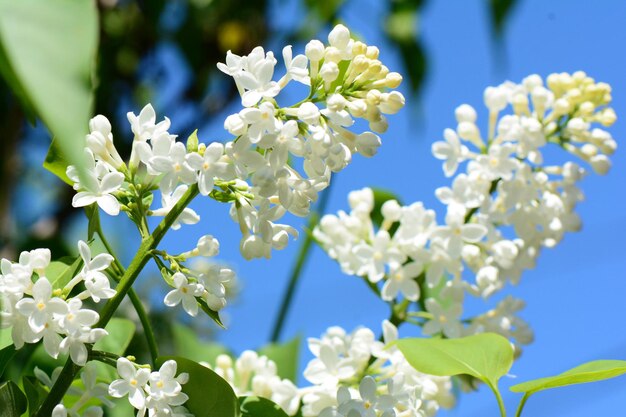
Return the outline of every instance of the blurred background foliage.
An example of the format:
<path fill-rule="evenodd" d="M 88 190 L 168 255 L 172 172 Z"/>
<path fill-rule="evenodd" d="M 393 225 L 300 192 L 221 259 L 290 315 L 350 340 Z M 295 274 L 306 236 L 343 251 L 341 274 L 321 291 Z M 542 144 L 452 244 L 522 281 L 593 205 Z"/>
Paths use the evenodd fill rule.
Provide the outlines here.
<path fill-rule="evenodd" d="M 216 66 L 229 49 L 237 54 L 247 54 L 254 46 L 288 42 L 296 45 L 314 37 L 340 20 L 341 10 L 347 3 L 360 0 L 298 0 L 306 10 L 307 18 L 286 31 L 271 26 L 271 11 L 290 0 L 100 0 L 97 4 L 100 36 L 95 66 L 93 114 L 105 114 L 112 122 L 116 144 L 123 156 L 129 155 L 132 138 L 126 124 L 126 108 L 138 109 L 146 102 L 153 102 L 159 114 L 175 115 L 174 126 L 181 137 L 185 137 L 238 97 L 231 79 L 219 75 Z M 55 256 L 63 256 L 69 253 L 61 233 L 79 212 L 71 208 L 72 190 L 52 176 L 42 173 L 41 164 L 50 142 L 50 135 L 40 123 L 30 124 L 11 86 L 5 78 L 0 77 L 0 195 L 0 256 L 14 259 L 20 251 L 45 246 L 51 248 Z M 379 0 L 387 3 L 387 15 L 380 19 L 380 31 L 401 56 L 404 68 L 399 69 L 408 80 L 414 100 L 418 100 L 428 72 L 428 46 L 423 44 L 419 23 L 420 10 L 425 6 L 425 0 Z M 490 14 L 491 30 L 495 42 L 503 35 L 507 17 L 513 9 L 515 0 L 485 0 L 486 12 Z"/>

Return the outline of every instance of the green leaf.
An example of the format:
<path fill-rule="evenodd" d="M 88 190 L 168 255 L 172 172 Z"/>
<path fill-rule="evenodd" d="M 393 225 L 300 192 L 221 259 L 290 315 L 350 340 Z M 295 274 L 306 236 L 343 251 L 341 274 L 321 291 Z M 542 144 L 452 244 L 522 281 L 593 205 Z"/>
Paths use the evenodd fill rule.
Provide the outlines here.
<path fill-rule="evenodd" d="M 73 181 L 66 175 L 67 168 L 70 164 L 63 154 L 57 139 L 53 138 L 44 161 L 43 167 L 58 177 L 68 185 L 73 186 Z"/>
<path fill-rule="evenodd" d="M 13 343 L 11 333 L 12 331 L 10 327 L 6 328 L 0 329 L 0 349 L 4 349 L 5 347 L 13 345 Z"/>
<path fill-rule="evenodd" d="M 94 345 L 94 349 L 111 353 L 122 356 L 128 347 L 136 331 L 136 327 L 133 321 L 123 318 L 112 318 L 105 328 L 108 333 L 108 335 L 101 339 Z"/>
<path fill-rule="evenodd" d="M 198 151 L 199 140 L 197 135 L 198 129 L 197 129 L 192 132 L 192 133 L 188 138 L 186 144 L 187 153 L 196 152 Z"/>
<path fill-rule="evenodd" d="M 225 327 L 220 318 L 219 313 L 211 309 L 202 298 L 197 298 L 198 303 L 203 311 L 217 324 L 222 328 L 225 329 Z"/>
<path fill-rule="evenodd" d="M 180 357 L 164 357 L 156 359 L 159 367 L 166 361 L 172 359 L 176 361 L 178 365 L 177 370 L 179 374 L 185 372 L 189 374 L 189 381 L 183 385 L 183 392 L 189 396 L 189 400 L 183 405 L 196 417 L 237 417 L 239 414 L 239 406 L 237 397 L 228 382 L 227 382 L 217 374 L 208 368 L 188 359 Z"/>
<path fill-rule="evenodd" d="M 484 333 L 455 339 L 410 338 L 397 340 L 397 345 L 409 363 L 417 370 L 424 373 L 439 376 L 450 376 L 466 374 L 479 379 L 489 385 L 493 389 L 497 387 L 498 380 L 509 372 L 513 362 L 513 349 L 509 341 L 502 336 L 491 333 Z"/>
<path fill-rule="evenodd" d="M 378 188 L 373 188 L 374 200 L 374 205 L 371 216 L 372 220 L 376 226 L 380 227 L 384 219 L 382 213 L 382 207 L 384 203 L 390 200 L 396 200 L 400 204 L 402 204 L 397 196 L 393 193 L 387 190 L 382 189 Z"/>
<path fill-rule="evenodd" d="M 275 362 L 277 366 L 277 373 L 282 378 L 286 378 L 294 382 L 297 382 L 300 343 L 301 341 L 300 337 L 295 337 L 295 338 L 285 343 L 272 343 L 258 350 L 259 355 L 264 355 Z"/>
<path fill-rule="evenodd" d="M 85 207 L 85 212 L 88 219 L 88 240 L 91 241 L 96 233 L 100 227 L 99 209 L 97 204 L 92 204 Z"/>
<path fill-rule="evenodd" d="M 122 318 L 112 318 L 110 322 L 106 325 L 105 329 L 108 333 L 108 335 L 99 340 L 94 346 L 94 350 L 109 352 L 121 356 L 123 355 L 131 342 L 136 330 L 136 326 L 131 320 Z M 98 363 L 98 373 L 103 376 L 112 379 L 116 379 L 116 371 L 111 367 L 103 363 Z"/>
<path fill-rule="evenodd" d="M 93 103 L 91 82 L 96 56 L 98 36 L 98 16 L 95 1 L 57 0 L 0 0 L 0 40 L 3 62 L 3 75 L 17 95 L 34 110 L 57 140 L 59 147 L 68 162 L 80 167 L 83 156 L 84 142 Z M 54 173 L 60 172 L 57 166 Z"/>
<path fill-rule="evenodd" d="M 16 384 L 11 380 L 0 385 L 0 417 L 20 417 L 27 409 L 27 400 L 25 396 Z"/>
<path fill-rule="evenodd" d="M 10 361 L 12 359 L 16 352 L 14 345 L 12 343 L 7 346 L 1 349 L 0 352 L 0 377 L 2 377 L 3 373 Z"/>
<path fill-rule="evenodd" d="M 242 417 L 289 417 L 282 408 L 268 399 L 262 397 L 250 396 L 239 397 L 240 410 Z"/>
<path fill-rule="evenodd" d="M 548 389 L 561 387 L 576 384 L 586 383 L 599 381 L 616 377 L 626 373 L 626 361 L 620 360 L 595 360 L 581 365 L 555 376 L 542 378 L 529 381 L 512 386 L 510 390 L 514 392 L 525 393 L 528 395 Z"/>
<path fill-rule="evenodd" d="M 214 366 L 218 354 L 229 354 L 229 351 L 223 346 L 217 343 L 201 341 L 193 330 L 181 324 L 174 323 L 172 330 L 173 335 L 173 339 L 176 355 L 190 359 L 197 362 L 206 362 Z"/>
<path fill-rule="evenodd" d="M 28 402 L 29 415 L 32 416 L 39 407 L 48 394 L 48 392 L 42 385 L 37 378 L 30 376 L 23 376 L 23 383 L 24 391 L 26 395 Z"/>
<path fill-rule="evenodd" d="M 80 256 L 76 258 L 69 257 L 61 258 L 60 260 L 51 262 L 45 271 L 46 276 L 52 285 L 53 289 L 63 289 L 71 280 L 74 277 L 78 274 L 82 266 L 83 262 L 82 258 Z"/>

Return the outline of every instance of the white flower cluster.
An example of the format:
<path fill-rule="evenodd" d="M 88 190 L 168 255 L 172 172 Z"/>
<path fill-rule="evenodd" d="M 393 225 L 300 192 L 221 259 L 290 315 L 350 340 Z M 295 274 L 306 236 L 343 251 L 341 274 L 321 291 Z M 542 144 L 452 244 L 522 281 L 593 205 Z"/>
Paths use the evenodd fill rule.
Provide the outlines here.
<path fill-rule="evenodd" d="M 398 329 L 390 322 L 385 320 L 382 325 L 384 343 L 376 340 L 373 332 L 366 328 L 360 328 L 349 334 L 341 327 L 331 327 L 320 339 L 312 338 L 308 340 L 309 348 L 315 357 L 307 366 L 304 372 L 305 378 L 314 385 L 302 389 L 302 412 L 305 417 L 321 416 L 328 417 L 389 417 L 396 415 L 400 417 L 433 416 L 441 407 L 450 408 L 454 403 L 451 378 L 445 377 L 437 377 L 419 373 L 408 363 L 398 348 L 388 345 L 398 339 Z"/>
<path fill-rule="evenodd" d="M 233 362 L 230 356 L 223 354 L 218 356 L 213 370 L 230 384 L 238 397 L 245 396 L 256 396 L 269 399 L 281 407 L 288 415 L 292 416 L 296 414 L 300 405 L 300 394 L 297 387 L 290 380 L 280 378 L 277 373 L 277 367 L 275 363 L 265 356 L 261 356 L 250 350 L 246 350 Z"/>
<path fill-rule="evenodd" d="M 154 109 L 148 104 L 138 115 L 127 113 L 134 139 L 129 165 L 125 164 L 114 147 L 110 122 L 101 114 L 91 120 L 87 144 L 87 174 L 82 178 L 74 167 L 68 167 L 67 174 L 78 192 L 72 201 L 76 208 L 96 203 L 108 214 L 117 215 L 121 209 L 133 214 L 139 200 L 157 188 L 161 191 L 162 207 L 149 211 L 150 199 L 145 215 L 166 216 L 192 185 L 197 183 L 200 194 L 226 202 L 232 202 L 231 216 L 240 226 L 242 232 L 241 251 L 245 258 L 270 257 L 271 249 L 282 249 L 297 232 L 293 227 L 275 222 L 288 212 L 301 216 L 307 215 L 319 192 L 328 186 L 332 172 L 338 172 L 348 165 L 355 152 L 368 157 L 375 155 L 381 139 L 372 132 L 354 133 L 349 130 L 357 117 L 367 120 L 372 130 L 383 133 L 387 127 L 386 114 L 396 113 L 404 104 L 404 97 L 398 91 L 384 92 L 398 86 L 403 78 L 397 73 L 391 72 L 378 59 L 379 49 L 351 39 L 347 27 L 338 24 L 329 34 L 329 47 L 316 40 L 307 44 L 306 55 L 292 56 L 291 45 L 282 49 L 286 74 L 278 81 L 271 81 L 277 61 L 272 53 L 257 47 L 247 56 L 240 57 L 229 52 L 225 64 L 217 64 L 220 70 L 233 77 L 242 97 L 243 110 L 226 118 L 224 127 L 237 138 L 227 143 L 197 144 L 197 137 L 190 138 L 186 147 L 168 132 L 171 123 L 167 118 L 157 123 Z M 292 80 L 310 86 L 309 96 L 295 106 L 280 108 L 274 98 Z M 181 224 L 196 224 L 201 218 L 190 208 L 185 208 L 171 228 L 178 229 Z M 301 174 L 289 159 L 293 157 L 303 158 Z"/>
<path fill-rule="evenodd" d="M 213 257 L 219 253 L 219 242 L 212 235 L 204 235 L 198 240 L 197 247 L 176 257 L 167 256 L 170 260 L 170 265 L 175 271 L 171 277 L 165 278 L 174 289 L 167 293 L 164 299 L 165 306 L 173 307 L 182 304 L 184 310 L 193 318 L 197 315 L 199 306 L 198 301 L 205 303 L 211 310 L 218 311 L 226 306 L 227 287 L 236 286 L 236 277 L 234 271 L 229 268 L 218 263 L 204 263 L 196 261 L 193 268 L 185 268 L 178 259 L 187 259 L 191 257 Z"/>
<path fill-rule="evenodd" d="M 456 175 L 451 186 L 437 189 L 436 196 L 447 208 L 444 224 L 438 224 L 434 210 L 428 210 L 419 202 L 402 207 L 393 199 L 382 205 L 383 222 L 377 231 L 371 218 L 374 202 L 373 192 L 368 189 L 352 192 L 349 197 L 351 212 L 324 216 L 313 234 L 330 256 L 338 261 L 344 273 L 366 277 L 374 285 L 382 281 L 381 299 L 391 302 L 401 297 L 412 302 L 422 301 L 425 334 L 442 333 L 449 338 L 480 331 L 496 331 L 523 344 L 532 341 L 532 334 L 526 324 L 513 314 L 522 307 L 522 302 L 508 299 L 484 315 L 469 321 L 469 326 L 463 326 L 461 319 L 464 294 L 487 298 L 502 289 L 507 281 L 517 284 L 523 271 L 533 267 L 542 247 L 554 247 L 566 232 L 580 230 L 580 220 L 574 210 L 583 195 L 577 184 L 587 172 L 575 162 L 569 161 L 561 165 L 544 164 L 543 149 L 547 144 L 555 144 L 588 162 L 596 173 L 605 174 L 610 166 L 608 157 L 617 147 L 609 133 L 591 124 L 610 126 L 617 118 L 609 105 L 611 98 L 609 86 L 578 72 L 573 74 L 552 74 L 547 79 L 547 88 L 539 76 L 531 75 L 518 84 L 508 82 L 485 90 L 484 100 L 489 112 L 488 135 L 483 136 L 476 124 L 477 114 L 471 106 L 464 104 L 456 109 L 457 130 L 445 129 L 445 141 L 432 144 L 433 155 L 444 161 L 445 176 L 454 176 L 461 163 L 467 161 L 466 172 Z M 510 104 L 514 114 L 499 115 Z M 462 271 L 470 269 L 472 277 Z"/>
<path fill-rule="evenodd" d="M 46 351 L 52 358 L 57 358 L 60 353 L 69 353 L 73 362 L 79 365 L 85 365 L 88 355 L 86 344 L 93 344 L 107 334 L 106 330 L 92 327 L 100 320 L 98 313 L 89 309 L 82 308 L 82 300 L 90 298 L 97 303 L 102 299 L 111 298 L 116 292 L 112 289 L 108 278 L 103 271 L 108 268 L 113 259 L 109 254 L 100 254 L 92 258 L 89 246 L 84 241 L 79 241 L 78 246 L 83 265 L 79 273 L 62 286 L 50 281 L 46 276 L 46 271 L 50 264 L 50 249 L 38 249 L 28 252 L 22 252 L 17 263 L 4 259 L 0 261 L 1 273 L 0 278 L 1 324 L 2 328 L 11 328 L 11 337 L 13 343 L 18 350 L 26 343 L 36 343 L 42 340 Z M 85 289 L 73 297 L 68 297 L 75 286 L 80 283 Z"/>
<path fill-rule="evenodd" d="M 257 47 L 247 56 L 240 57 L 229 52 L 225 64 L 218 64 L 220 70 L 233 77 L 241 95 L 244 109 L 226 119 L 223 127 L 238 138 L 226 145 L 225 152 L 231 159 L 238 180 L 250 180 L 251 184 L 232 206 L 231 216 L 239 223 L 243 233 L 240 249 L 246 258 L 269 257 L 272 248 L 281 249 L 287 244 L 289 235 L 296 236 L 295 229 L 275 222 L 287 212 L 300 216 L 307 215 L 319 192 L 328 186 L 332 172 L 338 172 L 347 166 L 356 152 L 368 157 L 374 155 L 381 142 L 378 136 L 370 132 L 356 134 L 346 129 L 354 124 L 354 118 L 363 118 L 368 121 L 371 129 L 383 133 L 388 125 L 383 114 L 395 114 L 404 104 L 404 97 L 398 92 L 385 93 L 384 89 L 397 87 L 401 81 L 401 76 L 388 70 L 378 59 L 379 49 L 351 39 L 348 29 L 339 24 L 328 34 L 329 47 L 316 40 L 307 43 L 306 54 L 292 58 L 291 46 L 285 47 L 282 52 L 287 73 L 278 81 L 272 81 L 276 60 L 272 52 L 265 52 L 262 47 Z M 311 87 L 309 97 L 294 106 L 280 108 L 274 98 L 291 79 Z M 303 158 L 303 172 L 299 172 L 289 158 Z M 321 110 L 315 103 L 324 104 Z"/>
<path fill-rule="evenodd" d="M 120 378 L 111 382 L 108 388 L 109 395 L 116 398 L 122 398 L 126 396 L 133 407 L 138 410 L 137 417 L 143 417 L 147 412 L 149 417 L 186 417 L 190 415 L 187 409 L 182 406 L 188 399 L 187 395 L 182 392 L 182 385 L 188 382 L 190 376 L 186 373 L 177 374 L 177 363 L 173 360 L 169 360 L 163 363 L 158 371 L 151 371 L 147 368 L 138 366 L 126 358 L 118 358 L 117 363 L 117 372 Z"/>
<path fill-rule="evenodd" d="M 315 358 L 308 363 L 303 376 L 313 385 L 301 388 L 296 387 L 291 380 L 279 378 L 276 364 L 271 360 L 253 351 L 245 351 L 235 360 L 224 354 L 217 356 L 215 366 L 209 366 L 232 386 L 237 396 L 257 396 L 269 399 L 281 407 L 288 415 L 293 416 L 300 412 L 306 417 L 326 416 L 365 417 L 390 417 L 396 415 L 402 417 L 433 416 L 441 406 L 450 408 L 454 403 L 450 378 L 425 375 L 414 370 L 396 347 L 385 347 L 399 338 L 397 328 L 388 321 L 383 321 L 384 342 L 376 341 L 373 332 L 366 328 L 360 328 L 349 334 L 340 327 L 332 327 L 320 339 L 310 338 L 307 343 Z M 388 381 L 384 386 L 377 388 L 373 377 L 379 381 Z M 350 398 L 350 394 L 358 395 L 359 382 L 361 400 Z M 362 414 L 347 414 L 353 409 Z"/>

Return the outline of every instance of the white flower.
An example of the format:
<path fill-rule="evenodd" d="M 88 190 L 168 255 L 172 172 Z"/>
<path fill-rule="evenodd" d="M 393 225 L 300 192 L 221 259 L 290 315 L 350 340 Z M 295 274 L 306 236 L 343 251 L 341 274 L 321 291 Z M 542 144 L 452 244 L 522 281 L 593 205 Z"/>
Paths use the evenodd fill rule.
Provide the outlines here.
<path fill-rule="evenodd" d="M 114 216 L 118 215 L 120 210 L 120 205 L 116 198 L 113 194 L 120 189 L 124 181 L 124 175 L 119 172 L 110 172 L 103 162 L 94 163 L 93 156 L 88 151 L 87 165 L 83 176 L 79 176 L 78 172 L 74 166 L 68 166 L 66 173 L 69 178 L 75 183 L 75 189 L 81 190 L 72 198 L 72 207 L 82 207 L 97 203 L 100 208 L 108 214 Z"/>
<path fill-rule="evenodd" d="M 134 364 L 124 357 L 117 360 L 117 372 L 121 379 L 114 380 L 109 386 L 108 391 L 110 396 L 117 398 L 121 398 L 127 395 L 130 403 L 135 409 L 141 409 L 145 407 L 146 397 L 145 387 L 150 377 L 150 370 L 143 368 L 136 368 Z"/>
<path fill-rule="evenodd" d="M 362 264 L 356 274 L 362 276 L 367 276 L 370 281 L 374 283 L 382 279 L 385 274 L 385 264 L 394 265 L 401 264 L 406 258 L 394 244 L 391 240 L 388 231 L 380 230 L 376 235 L 370 245 L 364 242 L 354 247 L 354 254 L 361 260 Z"/>
<path fill-rule="evenodd" d="M 290 45 L 284 47 L 282 53 L 287 73 L 279 83 L 280 85 L 284 85 L 291 79 L 292 79 L 305 85 L 310 85 L 310 80 L 308 72 L 308 58 L 304 55 L 298 55 L 292 59 L 292 47 Z"/>
<path fill-rule="evenodd" d="M 92 260 L 91 255 L 91 251 L 88 245 L 83 241 L 79 241 L 78 246 L 79 252 L 84 264 L 80 274 L 75 277 L 67 286 L 71 289 L 79 280 L 83 280 L 86 290 L 78 296 L 81 298 L 91 297 L 96 303 L 103 299 L 109 299 L 115 295 L 116 291 L 110 288 L 110 282 L 107 276 L 102 272 L 109 267 L 114 258 L 110 254 L 104 253 L 96 255 Z"/>
<path fill-rule="evenodd" d="M 149 159 L 148 164 L 154 174 L 165 174 L 159 184 L 160 188 L 166 192 L 170 192 L 180 182 L 187 184 L 192 184 L 196 182 L 197 178 L 196 171 L 192 168 L 188 162 L 187 154 L 185 146 L 180 142 L 175 142 L 170 148 L 167 155 L 156 155 Z"/>
<path fill-rule="evenodd" d="M 462 312 L 462 305 L 459 303 L 453 302 L 447 307 L 443 307 L 439 302 L 432 298 L 428 298 L 425 302 L 427 311 L 433 315 L 433 318 L 425 323 L 423 327 L 423 333 L 427 335 L 431 335 L 442 332 L 446 337 L 453 338 L 460 337 L 462 334 L 462 326 L 459 320 L 459 318 Z"/>
<path fill-rule="evenodd" d="M 451 257 L 456 258 L 460 256 L 464 242 L 477 243 L 487 234 L 487 228 L 480 224 L 474 224 L 464 223 L 463 212 L 460 213 L 452 211 L 446 217 L 447 226 L 438 226 L 432 233 L 432 238 L 438 240 L 441 244 L 449 253 Z"/>
<path fill-rule="evenodd" d="M 445 129 L 444 134 L 445 142 L 435 142 L 432 146 L 432 153 L 437 159 L 444 160 L 445 162 L 443 167 L 445 175 L 448 177 L 452 176 L 456 171 L 459 163 L 463 161 L 469 151 L 465 146 L 461 144 L 457 134 L 451 129 Z"/>
<path fill-rule="evenodd" d="M 264 51 L 262 47 L 256 47 L 246 58 L 246 66 L 244 71 L 237 72 L 234 76 L 240 86 L 246 90 L 242 96 L 242 104 L 246 107 L 251 107 L 257 104 L 263 98 L 271 98 L 276 96 L 280 91 L 280 87 L 277 82 L 272 81 L 273 74 L 276 61 L 272 52 L 268 52 L 264 57 Z"/>
<path fill-rule="evenodd" d="M 134 140 L 144 142 L 160 133 L 168 130 L 170 126 L 170 122 L 168 118 L 164 118 L 164 120 L 155 125 L 156 115 L 154 109 L 151 104 L 146 104 L 138 116 L 131 112 L 127 112 L 127 117 L 134 135 L 135 135 Z"/>
<path fill-rule="evenodd" d="M 185 275 L 180 272 L 177 272 L 172 276 L 175 288 L 175 289 L 171 291 L 165 296 L 164 301 L 165 305 L 169 307 L 174 307 L 182 302 L 183 308 L 190 316 L 195 317 L 198 312 L 198 305 L 196 297 L 201 295 L 204 291 L 204 287 L 196 283 L 190 283 Z"/>
<path fill-rule="evenodd" d="M 224 145 L 217 142 L 213 142 L 205 149 L 203 157 L 196 153 L 187 154 L 187 160 L 190 166 L 199 171 L 197 177 L 199 190 L 202 195 L 206 196 L 212 191 L 214 184 L 214 178 L 216 177 L 222 180 L 229 180 L 235 178 L 234 166 L 231 164 L 222 160 L 224 153 Z"/>
<path fill-rule="evenodd" d="M 170 194 L 166 193 L 162 193 L 162 207 L 156 210 L 151 211 L 151 215 L 156 216 L 165 216 L 169 213 L 188 190 L 188 185 L 180 185 Z M 171 227 L 172 229 L 177 230 L 181 227 L 181 224 L 196 224 L 200 219 L 196 212 L 190 208 L 186 207 L 173 223 Z"/>
<path fill-rule="evenodd" d="M 423 269 L 423 264 L 416 262 L 411 262 L 404 265 L 397 264 L 392 266 L 381 292 L 382 299 L 386 301 L 392 301 L 400 291 L 406 299 L 413 301 L 417 301 L 420 295 L 420 291 L 416 279 L 421 273 Z"/>
<path fill-rule="evenodd" d="M 33 298 L 25 298 L 21 300 L 16 304 L 16 308 L 20 313 L 28 318 L 28 324 L 34 333 L 39 333 L 43 332 L 47 324 L 55 318 L 66 313 L 68 309 L 67 303 L 59 297 L 52 297 L 52 286 L 46 277 L 40 277 L 34 285 L 32 291 Z"/>

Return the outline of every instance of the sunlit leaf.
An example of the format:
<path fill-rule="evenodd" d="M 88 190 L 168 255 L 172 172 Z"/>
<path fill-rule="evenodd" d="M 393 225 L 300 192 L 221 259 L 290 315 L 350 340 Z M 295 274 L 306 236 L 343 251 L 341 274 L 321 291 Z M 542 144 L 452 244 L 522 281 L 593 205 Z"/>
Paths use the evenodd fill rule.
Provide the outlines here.
<path fill-rule="evenodd" d="M 626 373 L 626 361 L 620 360 L 595 360 L 581 365 L 555 376 L 536 379 L 515 385 L 510 388 L 510 391 L 531 394 L 548 389 L 562 387 L 575 384 L 594 382 L 616 377 Z"/>
<path fill-rule="evenodd" d="M 92 1 L 58 0 L 0 0 L 0 40 L 3 75 L 15 93 L 22 98 L 22 102 L 33 108 L 55 138 L 66 160 L 78 166 L 83 156 L 84 140 L 92 107 L 92 87 L 91 82 L 97 48 L 98 32 L 98 18 L 96 4 Z M 60 173 L 60 168 L 54 167 L 55 174 Z"/>
<path fill-rule="evenodd" d="M 492 387 L 496 387 L 499 379 L 508 373 L 513 363 L 513 349 L 509 341 L 502 336 L 491 333 L 483 333 L 456 339 L 411 338 L 397 340 L 397 345 L 407 360 L 416 370 L 428 374 L 440 376 L 450 376 L 466 374 L 478 378 Z"/>

